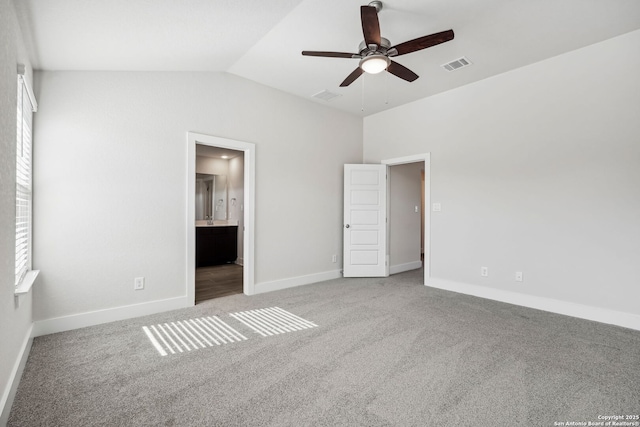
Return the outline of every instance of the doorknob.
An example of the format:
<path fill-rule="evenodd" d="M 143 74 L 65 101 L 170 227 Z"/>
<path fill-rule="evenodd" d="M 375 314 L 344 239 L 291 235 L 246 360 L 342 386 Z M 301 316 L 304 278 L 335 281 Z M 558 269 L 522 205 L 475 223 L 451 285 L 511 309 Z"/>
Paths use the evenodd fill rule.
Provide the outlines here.
<path fill-rule="evenodd" d="M 348 224 L 347 223 L 346 228 L 350 228 L 350 225 Z"/>

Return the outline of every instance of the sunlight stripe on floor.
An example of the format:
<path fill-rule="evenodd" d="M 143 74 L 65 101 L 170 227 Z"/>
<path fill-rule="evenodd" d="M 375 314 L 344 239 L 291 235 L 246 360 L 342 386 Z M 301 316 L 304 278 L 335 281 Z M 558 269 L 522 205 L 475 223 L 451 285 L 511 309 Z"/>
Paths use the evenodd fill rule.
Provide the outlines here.
<path fill-rule="evenodd" d="M 214 346 L 247 340 L 247 338 L 216 316 L 207 316 L 207 317 L 162 323 L 149 326 L 144 326 L 143 330 L 151 343 L 161 356 L 165 356 L 169 354 L 177 354 Z"/>
<path fill-rule="evenodd" d="M 317 327 L 319 326 L 314 323 L 304 319 L 278 307 L 269 307 L 271 308 L 260 309 L 231 313 L 230 316 L 244 324 L 258 334 L 265 337 Z"/>

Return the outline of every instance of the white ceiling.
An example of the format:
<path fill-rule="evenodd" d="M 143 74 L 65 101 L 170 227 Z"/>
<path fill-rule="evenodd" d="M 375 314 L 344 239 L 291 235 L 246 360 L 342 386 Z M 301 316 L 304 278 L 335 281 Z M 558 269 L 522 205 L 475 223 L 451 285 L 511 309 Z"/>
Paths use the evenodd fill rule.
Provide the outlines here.
<path fill-rule="evenodd" d="M 395 60 L 415 72 L 421 77 L 411 84 L 387 73 L 362 76 L 346 89 L 338 86 L 358 64 L 356 59 L 302 57 L 301 50 L 356 52 L 362 37 L 359 8 L 366 0 L 27 0 L 14 0 L 34 68 L 44 70 L 107 70 L 216 71 L 228 72 L 345 111 L 364 116 L 514 69 L 629 32 L 640 28 L 640 0 L 386 0 L 379 16 L 382 36 L 389 39 L 393 45 L 428 34 L 453 29 L 455 40 L 427 49 L 399 57 Z M 474 65 L 452 72 L 445 71 L 441 65 L 462 56 L 469 58 Z M 340 95 L 328 102 L 310 96 L 324 90 Z"/>

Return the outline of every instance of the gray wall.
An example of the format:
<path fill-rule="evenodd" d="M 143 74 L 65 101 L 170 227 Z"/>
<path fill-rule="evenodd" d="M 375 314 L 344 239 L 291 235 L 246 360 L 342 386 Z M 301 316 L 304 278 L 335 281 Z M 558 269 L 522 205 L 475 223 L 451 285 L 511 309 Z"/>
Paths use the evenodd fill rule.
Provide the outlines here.
<path fill-rule="evenodd" d="M 640 30 L 625 35 L 369 117 L 364 119 L 364 153 L 366 162 L 431 152 L 431 201 L 442 203 L 442 211 L 431 213 L 432 278 L 463 284 L 638 315 L 640 296 L 640 81 Z M 524 271 L 524 282 L 514 282 L 515 271 Z M 480 266 L 489 266 L 489 278 L 480 277 Z"/>
<path fill-rule="evenodd" d="M 40 108 L 35 126 L 35 185 L 39 188 L 34 225 L 37 232 L 33 250 L 42 272 L 41 283 L 34 291 L 34 318 L 40 320 L 180 297 L 186 294 L 186 236 L 187 130 L 256 144 L 256 182 L 255 267 L 256 293 L 264 282 L 336 270 L 330 256 L 342 247 L 342 164 L 362 161 L 362 119 L 340 112 L 225 73 L 118 72 L 38 72 L 36 76 Z M 145 291 L 133 291 L 133 279 L 138 276 L 146 277 Z"/>
<path fill-rule="evenodd" d="M 8 396 L 13 373 L 23 348 L 28 339 L 32 321 L 32 295 L 28 294 L 20 298 L 20 307 L 15 307 L 14 302 L 15 262 L 15 219 L 16 129 L 17 81 L 17 63 L 25 64 L 28 69 L 28 77 L 32 82 L 30 66 L 24 47 L 13 5 L 10 0 L 0 0 L 0 95 L 0 169 L 0 382 L 0 412 Z M 0 419 L 0 424 L 7 420 Z M 2 415 L 8 416 L 8 412 Z"/>

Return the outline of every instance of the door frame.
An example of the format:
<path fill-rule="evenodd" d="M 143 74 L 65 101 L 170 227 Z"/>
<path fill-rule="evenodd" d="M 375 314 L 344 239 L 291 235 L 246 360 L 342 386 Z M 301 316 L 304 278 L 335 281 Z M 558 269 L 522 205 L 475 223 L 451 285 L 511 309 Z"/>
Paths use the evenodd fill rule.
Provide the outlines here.
<path fill-rule="evenodd" d="M 195 186 L 196 164 L 196 144 L 212 146 L 244 152 L 244 219 L 243 246 L 243 293 L 252 296 L 255 292 L 254 262 L 255 244 L 255 144 L 247 142 L 192 132 L 187 132 L 187 189 L 186 224 L 186 288 L 187 304 L 191 306 L 195 305 Z"/>
<path fill-rule="evenodd" d="M 431 227 L 430 223 L 431 215 L 431 205 L 430 201 L 431 197 L 430 182 L 430 153 L 424 153 L 408 156 L 383 160 L 379 163 L 389 166 L 400 165 L 409 163 L 424 162 L 425 172 L 425 178 L 424 195 L 425 204 L 424 213 L 425 217 L 424 222 L 424 249 L 425 253 L 423 262 L 424 274 L 424 285 L 426 286 L 431 275 Z M 390 189 L 387 193 L 387 209 L 389 209 L 389 205 Z M 389 225 L 386 232 L 389 233 Z"/>

